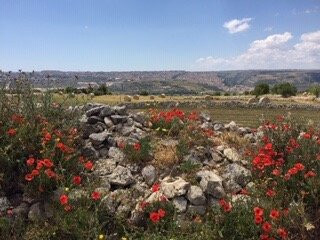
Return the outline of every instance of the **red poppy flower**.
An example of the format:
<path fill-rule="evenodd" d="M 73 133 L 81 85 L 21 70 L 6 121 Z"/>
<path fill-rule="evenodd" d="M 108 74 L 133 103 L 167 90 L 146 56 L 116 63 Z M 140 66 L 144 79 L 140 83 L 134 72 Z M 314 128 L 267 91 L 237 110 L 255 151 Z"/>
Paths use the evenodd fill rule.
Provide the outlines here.
<path fill-rule="evenodd" d="M 74 176 L 73 179 L 73 183 L 76 185 L 80 185 L 82 180 L 80 176 Z"/>
<path fill-rule="evenodd" d="M 136 143 L 134 144 L 134 148 L 136 151 L 140 151 L 141 149 L 141 144 L 140 143 Z"/>
<path fill-rule="evenodd" d="M 160 217 L 158 213 L 156 212 L 151 212 L 149 216 L 150 220 L 154 223 L 156 223 L 160 221 Z"/>
<path fill-rule="evenodd" d="M 288 171 L 289 176 L 290 175 L 294 175 L 298 173 L 298 169 L 296 167 L 292 167 L 294 168 L 290 168 Z"/>
<path fill-rule="evenodd" d="M 270 216 L 271 218 L 275 220 L 279 218 L 280 216 L 280 212 L 277 210 L 273 209 L 272 211 L 271 209 Z"/>
<path fill-rule="evenodd" d="M 303 171 L 305 168 L 305 166 L 301 163 L 296 163 L 294 166 L 294 168 L 298 169 L 299 171 Z"/>
<path fill-rule="evenodd" d="M 278 169 L 274 169 L 272 172 L 273 175 L 275 176 L 279 176 L 281 173 L 282 172 Z"/>
<path fill-rule="evenodd" d="M 32 166 L 35 162 L 35 159 L 31 157 L 26 160 L 28 161 L 26 161 L 28 166 Z"/>
<path fill-rule="evenodd" d="M 152 188 L 152 192 L 156 192 L 160 190 L 160 184 L 158 183 L 154 183 L 156 184 L 153 184 Z"/>
<path fill-rule="evenodd" d="M 36 169 L 38 170 L 42 169 L 43 165 L 44 167 L 43 161 L 39 160 L 37 162 Z"/>
<path fill-rule="evenodd" d="M 33 170 L 32 170 L 31 174 L 34 176 L 38 176 L 40 174 L 39 170 L 35 169 Z"/>
<path fill-rule="evenodd" d="M 269 236 L 267 234 L 264 234 L 260 235 L 260 240 L 269 240 Z"/>
<path fill-rule="evenodd" d="M 161 209 L 160 210 L 159 208 L 158 213 L 161 219 L 162 218 L 166 215 L 166 214 L 165 210 Z"/>
<path fill-rule="evenodd" d="M 312 171 L 308 171 L 304 176 L 304 178 L 315 177 L 316 175 L 316 173 Z"/>
<path fill-rule="evenodd" d="M 307 133 L 306 133 L 302 136 L 306 139 L 310 139 L 311 138 L 311 134 Z"/>
<path fill-rule="evenodd" d="M 28 181 L 32 181 L 34 177 L 32 174 L 26 174 L 25 176 L 25 180 Z"/>
<path fill-rule="evenodd" d="M 270 189 L 268 191 L 267 189 L 266 195 L 270 197 L 274 197 L 276 194 L 276 192 L 274 190 Z"/>
<path fill-rule="evenodd" d="M 254 214 L 257 216 L 262 216 L 264 212 L 264 210 L 263 209 L 259 207 L 255 207 L 254 210 Z"/>
<path fill-rule="evenodd" d="M 279 228 L 277 231 L 278 235 L 283 239 L 286 239 L 288 235 L 288 232 L 283 228 Z"/>
<path fill-rule="evenodd" d="M 64 194 L 60 196 L 60 204 L 63 205 L 67 205 L 68 203 L 69 198 L 68 197 L 68 196 Z"/>
<path fill-rule="evenodd" d="M 53 166 L 53 162 L 49 159 L 43 159 L 43 165 L 48 168 L 54 167 Z"/>
<path fill-rule="evenodd" d="M 93 166 L 93 163 L 90 161 L 89 161 L 85 163 L 84 166 L 87 170 L 92 170 Z"/>
<path fill-rule="evenodd" d="M 16 135 L 17 131 L 16 130 L 11 128 L 11 129 L 8 130 L 7 133 L 10 137 L 11 135 L 11 137 Z"/>
<path fill-rule="evenodd" d="M 254 221 L 255 221 L 255 225 L 256 223 L 257 225 L 262 223 L 263 221 L 263 217 L 258 215 L 256 215 Z"/>
<path fill-rule="evenodd" d="M 24 117 L 22 115 L 18 114 L 13 114 L 11 118 L 12 121 L 19 124 L 23 122 L 24 121 Z"/>
<path fill-rule="evenodd" d="M 46 168 L 45 173 L 49 178 L 55 178 L 56 177 L 56 173 L 50 169 L 47 169 Z"/>
<path fill-rule="evenodd" d="M 269 233 L 272 229 L 272 227 L 270 223 L 269 222 L 265 222 L 262 224 L 262 228 L 264 231 Z"/>
<path fill-rule="evenodd" d="M 101 194 L 98 192 L 94 191 L 91 195 L 91 198 L 96 201 L 100 199 L 101 198 Z"/>
<path fill-rule="evenodd" d="M 52 136 L 49 132 L 45 132 L 43 139 L 45 142 L 49 142 L 52 138 Z"/>

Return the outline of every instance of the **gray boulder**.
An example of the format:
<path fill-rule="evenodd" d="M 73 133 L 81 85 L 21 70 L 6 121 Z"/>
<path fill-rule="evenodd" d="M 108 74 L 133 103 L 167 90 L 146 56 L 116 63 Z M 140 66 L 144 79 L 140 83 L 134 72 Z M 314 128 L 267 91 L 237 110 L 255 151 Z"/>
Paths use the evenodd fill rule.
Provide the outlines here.
<path fill-rule="evenodd" d="M 121 187 L 125 187 L 135 182 L 130 170 L 126 168 L 121 166 L 117 166 L 114 170 L 112 174 L 108 176 L 108 178 L 110 182 L 111 185 L 113 185 Z"/>
<path fill-rule="evenodd" d="M 187 194 L 187 197 L 191 204 L 196 205 L 204 205 L 206 201 L 206 199 L 204 195 L 203 190 L 199 187 L 194 185 L 192 186 L 191 186 Z"/>
<path fill-rule="evenodd" d="M 143 168 L 141 173 L 145 181 L 148 185 L 151 185 L 155 182 L 157 175 L 155 167 L 151 165 L 149 165 Z"/>

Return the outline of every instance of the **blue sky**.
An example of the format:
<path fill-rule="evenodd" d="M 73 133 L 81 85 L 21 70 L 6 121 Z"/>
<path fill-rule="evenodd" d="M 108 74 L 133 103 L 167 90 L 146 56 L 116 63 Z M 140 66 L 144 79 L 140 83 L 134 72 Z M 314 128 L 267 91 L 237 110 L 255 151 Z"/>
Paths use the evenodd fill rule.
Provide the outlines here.
<path fill-rule="evenodd" d="M 61 0 L 0 0 L 0 70 L 13 70 L 22 69 L 26 71 L 51 69 L 59 70 L 104 71 L 143 70 L 226 70 L 231 69 L 320 68 L 320 0 L 171 0 Z"/>

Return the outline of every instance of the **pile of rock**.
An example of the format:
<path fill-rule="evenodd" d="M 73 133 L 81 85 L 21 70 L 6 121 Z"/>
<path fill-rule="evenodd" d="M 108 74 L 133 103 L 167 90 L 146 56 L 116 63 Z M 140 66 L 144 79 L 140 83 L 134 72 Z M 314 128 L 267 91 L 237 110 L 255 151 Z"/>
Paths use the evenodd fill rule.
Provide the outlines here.
<path fill-rule="evenodd" d="M 183 160 L 197 165 L 199 169 L 194 176 L 197 184 L 188 182 L 178 170 L 179 166 L 174 166 L 169 169 L 157 168 L 152 160 L 144 166 L 126 161 L 126 157 L 118 146 L 118 142 L 137 142 L 151 131 L 149 123 L 144 113 L 129 114 L 125 106 L 118 106 L 112 107 L 105 105 L 92 104 L 85 107 L 86 111 L 85 115 L 82 119 L 85 144 L 82 152 L 87 156 L 96 159 L 94 174 L 100 178 L 101 186 L 98 190 L 107 193 L 102 200 L 111 213 L 131 218 L 134 222 L 140 211 L 141 201 L 150 202 L 157 201 L 162 195 L 171 201 L 180 213 L 205 214 L 207 209 L 217 204 L 219 199 L 226 196 L 226 193 L 241 191 L 250 182 L 251 172 L 245 168 L 246 163 L 236 149 L 230 147 L 225 144 L 213 147 L 198 147 L 190 150 L 188 155 Z M 249 138 L 254 142 L 257 136 L 248 128 L 239 127 L 233 122 L 226 124 L 212 121 L 208 115 L 201 114 L 199 123 L 203 129 L 212 129 L 218 135 L 226 131 L 231 131 L 245 138 Z M 151 192 L 151 186 L 155 183 L 160 183 L 160 190 L 156 192 Z M 173 146 L 175 141 L 169 141 Z"/>

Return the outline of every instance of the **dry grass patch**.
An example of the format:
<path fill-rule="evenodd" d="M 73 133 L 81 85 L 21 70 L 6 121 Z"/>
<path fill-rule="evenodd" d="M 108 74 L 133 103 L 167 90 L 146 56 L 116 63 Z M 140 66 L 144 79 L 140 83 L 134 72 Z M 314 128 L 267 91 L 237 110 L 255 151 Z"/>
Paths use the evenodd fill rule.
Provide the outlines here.
<path fill-rule="evenodd" d="M 250 141 L 249 140 L 244 138 L 244 137 L 239 135 L 239 134 L 232 132 L 224 132 L 220 137 L 221 141 L 227 144 L 228 145 L 233 147 L 237 149 L 240 149 L 248 147 L 250 145 Z"/>
<path fill-rule="evenodd" d="M 162 140 L 158 142 L 157 142 L 154 149 L 154 162 L 156 166 L 163 167 L 171 166 L 178 163 L 179 159 L 177 153 L 177 148 L 178 142 L 174 140 Z"/>

